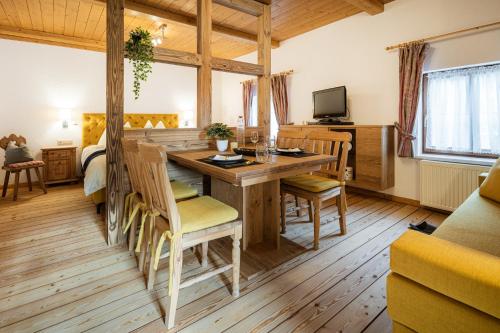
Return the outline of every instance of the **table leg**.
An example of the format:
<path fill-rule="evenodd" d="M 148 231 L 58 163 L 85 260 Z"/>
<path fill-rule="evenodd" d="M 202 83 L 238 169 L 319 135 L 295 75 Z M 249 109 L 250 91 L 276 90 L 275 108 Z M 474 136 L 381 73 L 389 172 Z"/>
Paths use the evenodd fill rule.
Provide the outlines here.
<path fill-rule="evenodd" d="M 243 187 L 235 186 L 229 183 L 213 178 L 211 184 L 212 196 L 217 199 L 233 207 L 238 210 L 239 216 L 243 221 L 243 230 L 242 245 L 244 252 L 251 245 L 265 242 L 272 248 L 279 249 L 280 233 L 280 182 L 277 180 L 267 182 Z"/>

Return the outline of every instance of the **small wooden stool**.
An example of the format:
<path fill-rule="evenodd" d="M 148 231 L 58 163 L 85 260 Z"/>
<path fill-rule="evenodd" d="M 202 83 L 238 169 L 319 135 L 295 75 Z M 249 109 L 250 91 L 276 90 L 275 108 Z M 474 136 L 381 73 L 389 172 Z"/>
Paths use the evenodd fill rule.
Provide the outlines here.
<path fill-rule="evenodd" d="M 17 200 L 18 189 L 19 185 L 19 180 L 21 172 L 25 170 L 27 177 L 29 191 L 32 191 L 32 186 L 30 170 L 34 169 L 38 178 L 40 187 L 46 195 L 47 191 L 43 178 L 41 170 L 40 169 L 44 167 L 45 163 L 42 161 L 38 161 L 34 160 L 32 161 L 15 163 L 3 166 L 2 169 L 6 171 L 3 187 L 2 193 L 2 197 L 6 196 L 8 186 L 11 172 L 15 175 L 15 180 L 13 198 L 14 201 Z M 12 134 L 8 137 L 3 137 L 0 141 L 0 147 L 5 150 L 7 146 L 10 141 L 15 141 L 18 146 L 22 143 L 26 143 L 26 138 Z"/>

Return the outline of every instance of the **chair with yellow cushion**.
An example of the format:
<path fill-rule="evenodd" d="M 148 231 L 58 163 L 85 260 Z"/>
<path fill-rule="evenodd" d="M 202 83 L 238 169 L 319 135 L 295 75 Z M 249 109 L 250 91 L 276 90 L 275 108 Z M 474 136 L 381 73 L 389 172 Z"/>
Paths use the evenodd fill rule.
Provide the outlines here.
<path fill-rule="evenodd" d="M 141 229 L 143 229 L 146 221 L 145 210 L 145 206 L 142 194 L 143 193 L 141 184 L 142 172 L 141 162 L 139 154 L 138 144 L 138 140 L 122 138 L 122 145 L 124 152 L 124 157 L 128 172 L 132 192 L 126 196 L 125 207 L 122 230 L 125 235 L 129 231 L 129 251 L 133 251 L 135 245 L 137 228 L 139 218 L 141 221 Z M 198 196 L 197 189 L 182 182 L 176 181 L 172 181 L 171 183 L 176 201 L 184 200 Z M 143 270 L 146 257 L 146 253 L 138 247 L 135 252 L 141 252 L 139 259 L 139 270 Z"/>
<path fill-rule="evenodd" d="M 319 172 L 315 174 L 307 174 L 284 178 L 281 182 L 280 193 L 281 191 L 281 210 L 282 232 L 286 230 L 285 202 L 284 198 L 287 193 L 307 200 L 312 205 L 314 212 L 314 250 L 319 248 L 320 215 L 321 205 L 323 201 L 335 198 L 340 218 L 339 222 L 341 234 L 345 234 L 346 230 L 345 211 L 346 211 L 345 172 L 351 134 L 347 132 L 321 131 L 314 131 L 307 134 L 306 147 L 306 151 L 335 156 L 336 160 L 332 162 L 322 166 Z"/>
<path fill-rule="evenodd" d="M 169 261 L 169 286 L 170 306 L 165 321 L 169 329 L 174 326 L 176 308 L 180 289 L 224 272 L 232 268 L 233 275 L 232 282 L 232 294 L 236 298 L 239 294 L 240 246 L 239 242 L 242 236 L 242 222 L 238 218 L 238 211 L 231 207 L 208 196 L 202 196 L 197 198 L 176 203 L 167 171 L 167 160 L 164 147 L 158 145 L 142 143 L 138 146 L 142 159 L 143 174 L 142 183 L 147 208 L 150 212 L 151 220 L 154 230 L 151 246 L 151 256 L 149 262 L 148 289 L 152 289 L 154 284 L 156 272 L 161 255 L 164 241 L 169 241 L 170 245 L 168 253 Z M 232 263 L 187 280 L 182 283 L 180 281 L 183 258 L 183 250 L 229 235 L 232 239 Z"/>

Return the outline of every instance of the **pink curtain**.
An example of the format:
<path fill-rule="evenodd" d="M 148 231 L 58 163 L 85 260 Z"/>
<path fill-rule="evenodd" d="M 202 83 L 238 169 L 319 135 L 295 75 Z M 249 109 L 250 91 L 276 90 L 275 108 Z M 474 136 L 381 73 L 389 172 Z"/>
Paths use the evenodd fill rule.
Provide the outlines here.
<path fill-rule="evenodd" d="M 271 88 L 274 108 L 277 121 L 279 125 L 283 125 L 287 124 L 288 116 L 288 98 L 287 79 L 287 75 L 283 74 L 279 74 L 271 76 Z"/>
<path fill-rule="evenodd" d="M 399 85 L 400 89 L 399 96 L 399 122 L 394 123 L 398 133 L 398 156 L 403 157 L 413 157 L 413 141 L 416 138 L 412 135 L 414 127 L 419 97 L 420 85 L 424 61 L 428 48 L 428 44 L 424 43 L 413 43 L 399 49 Z"/>
<path fill-rule="evenodd" d="M 253 97 L 254 97 L 256 92 L 255 88 L 255 84 L 254 81 L 250 80 L 242 83 L 243 89 L 243 113 L 244 118 L 245 126 L 254 126 L 257 124 L 251 124 L 251 113 Z"/>

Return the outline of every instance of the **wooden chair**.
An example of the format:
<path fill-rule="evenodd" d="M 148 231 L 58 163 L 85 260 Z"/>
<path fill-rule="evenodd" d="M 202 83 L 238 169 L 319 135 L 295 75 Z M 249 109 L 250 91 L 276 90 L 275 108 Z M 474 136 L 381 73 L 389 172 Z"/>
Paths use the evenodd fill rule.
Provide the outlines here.
<path fill-rule="evenodd" d="M 142 172 L 141 158 L 139 152 L 138 140 L 123 138 L 122 145 L 124 153 L 124 157 L 129 177 L 132 192 L 127 195 L 125 199 L 125 204 L 124 215 L 122 225 L 123 234 L 129 233 L 129 251 L 133 252 L 135 245 L 139 217 L 141 220 L 141 229 L 144 230 L 145 218 L 145 211 L 146 207 L 143 198 L 142 192 L 141 178 L 143 177 Z M 187 184 L 174 180 L 171 184 L 174 192 L 174 196 L 177 201 L 184 200 L 198 196 L 197 190 Z M 147 254 L 147 246 L 142 249 L 138 247 L 135 252 L 140 252 L 139 263 L 139 269 L 143 271 Z"/>
<path fill-rule="evenodd" d="M 39 186 L 46 195 L 47 191 L 42 174 L 41 170 L 46 164 L 42 161 L 34 160 L 32 161 L 24 162 L 5 165 L 1 168 L 6 171 L 5 175 L 3 188 L 2 193 L 2 197 L 5 197 L 7 192 L 10 176 L 11 172 L 15 175 L 15 179 L 13 196 L 13 200 L 16 201 L 17 199 L 19 184 L 19 180 L 21 172 L 25 170 L 27 178 L 28 183 L 29 191 L 32 191 L 32 184 L 30 170 L 34 170 L 37 176 L 39 182 Z M 3 137 L 0 141 L 0 147 L 5 150 L 10 142 L 12 141 L 16 142 L 16 145 L 19 146 L 23 143 L 26 144 L 26 140 L 23 136 L 19 136 L 12 134 L 8 137 Z"/>
<path fill-rule="evenodd" d="M 156 271 L 165 239 L 170 241 L 169 260 L 169 292 L 170 300 L 169 313 L 165 320 L 168 329 L 174 326 L 176 308 L 180 289 L 209 278 L 232 268 L 233 272 L 232 293 L 234 297 L 239 296 L 240 246 L 240 240 L 242 236 L 242 220 L 237 220 L 238 212 L 233 208 L 208 196 L 204 196 L 176 203 L 167 172 L 167 161 L 164 146 L 143 143 L 138 145 L 143 164 L 143 171 L 142 186 L 146 203 L 150 211 L 151 221 L 154 230 L 149 263 L 148 286 L 149 291 L 153 288 Z M 180 283 L 183 257 L 183 250 L 213 240 L 227 236 L 233 237 L 232 264 L 226 265 Z"/>
<path fill-rule="evenodd" d="M 276 146 L 279 148 L 299 148 L 304 149 L 306 145 L 306 133 L 299 130 L 280 130 L 278 133 Z M 294 207 L 297 217 L 301 217 L 301 209 L 305 207 L 301 207 L 298 196 L 294 196 Z M 312 222 L 312 208 L 310 202 L 307 207 L 308 209 L 310 221 Z M 283 228 L 283 223 L 281 233 L 285 233 L 287 228 Z M 286 210 L 286 204 L 285 207 Z"/>
<path fill-rule="evenodd" d="M 319 248 L 320 215 L 321 203 L 324 201 L 335 197 L 338 210 L 340 217 L 340 230 L 342 235 L 346 233 L 346 227 L 345 212 L 347 208 L 346 202 L 345 183 L 345 172 L 351 134 L 347 132 L 334 132 L 314 131 L 307 134 L 306 150 L 312 152 L 323 154 L 330 154 L 338 159 L 326 165 L 321 166 L 320 175 L 314 174 L 306 174 L 282 179 L 280 190 L 281 194 L 281 214 L 282 230 L 286 229 L 285 202 L 284 198 L 287 193 L 306 199 L 311 204 L 314 210 L 314 250 Z"/>

